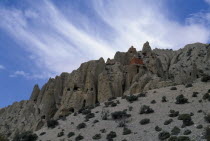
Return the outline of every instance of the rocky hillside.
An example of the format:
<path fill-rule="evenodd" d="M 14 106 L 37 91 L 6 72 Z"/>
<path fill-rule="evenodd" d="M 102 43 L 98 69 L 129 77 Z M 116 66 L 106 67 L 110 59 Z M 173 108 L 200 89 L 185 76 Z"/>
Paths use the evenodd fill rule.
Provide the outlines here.
<path fill-rule="evenodd" d="M 38 134 L 38 140 L 47 141 L 47 140 L 56 141 L 92 141 L 96 140 L 103 141 L 157 141 L 161 140 L 168 141 L 206 141 L 207 136 L 210 141 L 210 90 L 210 83 L 197 82 L 190 85 L 180 85 L 151 90 L 146 92 L 133 95 L 130 95 L 117 98 L 112 98 L 105 102 L 95 107 L 89 107 L 59 120 L 57 124 L 51 124 L 34 133 Z M 209 133 L 206 133 L 206 129 L 209 129 Z"/>
<path fill-rule="evenodd" d="M 119 97 L 164 87 L 174 85 L 191 83 L 196 79 L 210 75 L 210 45 L 198 43 L 187 45 L 184 48 L 177 51 L 157 49 L 152 50 L 148 42 L 143 45 L 142 51 L 137 51 L 133 46 L 126 52 L 117 52 L 114 57 L 114 59 L 109 59 L 105 62 L 103 58 L 102 58 L 84 63 L 76 70 L 71 73 L 62 73 L 61 75 L 54 78 L 50 78 L 48 82 L 40 89 L 38 85 L 35 85 L 32 93 L 30 99 L 26 101 L 16 102 L 10 106 L 0 109 L 0 133 L 8 136 L 12 136 L 16 133 L 24 131 L 36 131 L 41 129 L 46 126 L 47 122 L 51 119 L 59 119 L 65 117 L 70 114 L 77 111 L 82 108 L 89 106 L 94 106 L 107 100 L 112 97 Z"/>

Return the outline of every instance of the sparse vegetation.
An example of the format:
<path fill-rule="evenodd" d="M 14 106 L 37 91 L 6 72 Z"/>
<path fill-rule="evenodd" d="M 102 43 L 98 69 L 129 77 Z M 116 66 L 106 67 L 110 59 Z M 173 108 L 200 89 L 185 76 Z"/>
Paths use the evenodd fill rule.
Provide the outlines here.
<path fill-rule="evenodd" d="M 203 100 L 208 100 L 210 97 L 210 95 L 207 93 L 203 95 Z"/>
<path fill-rule="evenodd" d="M 47 133 L 45 132 L 41 132 L 40 135 L 41 136 L 45 135 Z"/>
<path fill-rule="evenodd" d="M 187 84 L 185 87 L 187 88 L 192 87 L 194 86 L 191 84 Z"/>
<path fill-rule="evenodd" d="M 111 113 L 112 119 L 117 120 L 115 119 L 120 119 L 130 117 L 131 115 L 126 113 L 125 109 L 124 111 L 118 111 Z"/>
<path fill-rule="evenodd" d="M 92 138 L 92 139 L 97 140 L 101 139 L 101 134 L 95 134 Z"/>
<path fill-rule="evenodd" d="M 138 96 L 132 95 L 128 95 L 127 97 L 126 95 L 126 100 L 131 103 L 138 100 Z"/>
<path fill-rule="evenodd" d="M 175 87 L 171 87 L 170 91 L 171 90 L 177 90 L 177 88 Z"/>
<path fill-rule="evenodd" d="M 202 126 L 201 124 L 196 127 L 198 129 L 202 129 L 203 128 L 203 124 Z"/>
<path fill-rule="evenodd" d="M 145 125 L 150 123 L 150 119 L 146 118 L 144 120 L 143 118 L 140 122 L 141 125 Z"/>
<path fill-rule="evenodd" d="M 125 127 L 123 130 L 123 135 L 127 135 L 132 133 L 131 130 Z"/>
<path fill-rule="evenodd" d="M 179 114 L 178 120 L 182 120 L 183 122 L 183 127 L 188 126 L 190 126 L 194 124 L 192 120 L 190 115 L 188 114 L 181 114 L 180 116 Z"/>
<path fill-rule="evenodd" d="M 85 120 L 87 121 L 92 118 L 96 116 L 95 115 L 94 113 L 90 113 L 85 116 Z"/>
<path fill-rule="evenodd" d="M 140 114 L 147 114 L 154 113 L 154 110 L 148 106 L 144 105 L 140 108 Z"/>
<path fill-rule="evenodd" d="M 186 135 L 188 135 L 192 133 L 191 130 L 187 130 L 189 129 L 185 130 L 183 134 Z"/>
<path fill-rule="evenodd" d="M 170 133 L 166 131 L 163 131 L 159 133 L 158 138 L 161 140 L 165 140 L 169 138 L 170 137 Z"/>
<path fill-rule="evenodd" d="M 183 96 L 185 95 L 180 94 L 182 95 L 180 95 L 176 97 L 176 102 L 174 103 L 179 104 L 183 104 L 188 103 L 188 99 Z"/>
<path fill-rule="evenodd" d="M 171 135 L 178 135 L 179 134 L 181 130 L 176 126 L 171 130 Z"/>
<path fill-rule="evenodd" d="M 64 134 L 64 132 L 62 131 L 58 133 L 57 136 L 58 137 L 62 137 Z"/>
<path fill-rule="evenodd" d="M 210 113 L 206 115 L 205 114 L 204 118 L 207 123 L 210 123 Z"/>
<path fill-rule="evenodd" d="M 69 138 L 75 135 L 75 133 L 73 132 L 69 132 L 67 136 Z"/>
<path fill-rule="evenodd" d="M 196 96 L 200 93 L 197 92 L 193 92 L 192 98 L 193 97 L 198 97 Z"/>
<path fill-rule="evenodd" d="M 52 120 L 48 120 L 47 123 L 47 127 L 50 128 L 54 128 L 59 124 L 57 120 L 50 119 Z"/>
<path fill-rule="evenodd" d="M 177 117 L 179 115 L 179 111 L 171 110 L 170 109 L 169 117 Z"/>
<path fill-rule="evenodd" d="M 155 104 L 156 102 L 157 101 L 153 100 L 152 99 L 151 104 Z"/>
<path fill-rule="evenodd" d="M 84 139 L 84 138 L 80 133 L 75 139 L 75 141 L 79 141 Z"/>
<path fill-rule="evenodd" d="M 201 79 L 202 82 L 208 82 L 210 80 L 210 76 L 208 75 L 204 75 Z"/>
<path fill-rule="evenodd" d="M 159 132 L 163 129 L 158 126 L 156 126 L 155 129 L 155 131 Z"/>
<path fill-rule="evenodd" d="M 170 120 L 166 120 L 164 123 L 164 125 L 169 125 L 172 121 L 173 123 L 173 119 L 168 119 Z"/>
<path fill-rule="evenodd" d="M 175 136 L 173 136 L 169 138 L 168 141 L 191 141 L 189 137 L 185 136 L 177 136 L 179 137 Z"/>
<path fill-rule="evenodd" d="M 162 102 L 167 102 L 166 97 L 167 96 L 163 96 L 162 98 Z"/>
<path fill-rule="evenodd" d="M 39 138 L 38 137 L 35 133 L 34 135 L 31 131 L 27 131 L 25 132 L 24 132 L 20 134 L 18 134 L 18 133 L 14 136 L 13 141 L 35 141 Z"/>
<path fill-rule="evenodd" d="M 210 141 L 210 126 L 207 126 L 204 131 L 204 138 L 208 141 Z"/>
<path fill-rule="evenodd" d="M 114 138 L 118 136 L 117 135 L 116 132 L 112 131 L 108 134 L 107 135 L 106 139 L 109 140 Z"/>
<path fill-rule="evenodd" d="M 86 127 L 86 124 L 84 123 L 80 123 L 79 125 L 78 123 L 77 129 L 79 130 Z"/>

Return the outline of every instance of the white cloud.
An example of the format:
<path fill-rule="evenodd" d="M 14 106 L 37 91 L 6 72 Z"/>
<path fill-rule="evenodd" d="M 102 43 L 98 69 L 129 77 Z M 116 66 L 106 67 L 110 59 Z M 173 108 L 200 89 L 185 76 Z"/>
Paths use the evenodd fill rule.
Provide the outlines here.
<path fill-rule="evenodd" d="M 49 1 L 45 1 L 37 6 L 32 4 L 32 7 L 25 10 L 15 9 L 7 9 L 1 6 L 0 13 L 0 27 L 6 30 L 9 34 L 15 38 L 17 42 L 22 44 L 25 50 L 29 52 L 29 57 L 37 66 L 42 73 L 41 76 L 37 75 L 32 75 L 35 77 L 42 77 L 45 75 L 57 74 L 65 71 L 69 72 L 73 69 L 75 69 L 83 62 L 92 59 L 97 59 L 101 56 L 105 58 L 110 57 L 112 58 L 116 50 L 125 51 L 133 44 L 139 50 L 141 49 L 142 45 L 145 41 L 149 41 L 154 49 L 155 47 L 164 48 L 172 48 L 177 49 L 182 47 L 186 44 L 196 42 L 201 42 L 206 43 L 210 38 L 210 32 L 205 24 L 194 22 L 195 17 L 190 17 L 184 25 L 176 21 L 170 19 L 164 10 L 164 1 L 154 2 L 154 0 L 134 0 L 130 1 L 122 0 L 116 0 L 111 2 L 99 1 L 92 1 L 91 6 L 95 11 L 97 16 L 103 23 L 98 25 L 87 16 L 85 15 L 77 16 L 80 15 L 79 11 L 71 11 L 73 16 L 72 18 L 65 15 Z M 31 75 L 20 71 L 18 75 L 27 76 L 31 76 Z M 74 24 L 77 20 L 82 23 Z M 107 29 L 104 27 L 106 26 L 110 27 Z"/>
<path fill-rule="evenodd" d="M 19 71 L 16 71 L 12 74 L 8 76 L 11 77 L 16 77 L 20 76 L 27 77 L 29 76 L 29 74 L 21 70 L 22 71 L 17 70 Z"/>
<path fill-rule="evenodd" d="M 205 0 L 205 2 L 207 2 L 210 6 L 210 0 Z"/>
<path fill-rule="evenodd" d="M 6 68 L 2 65 L 0 65 L 0 70 L 2 70 Z"/>

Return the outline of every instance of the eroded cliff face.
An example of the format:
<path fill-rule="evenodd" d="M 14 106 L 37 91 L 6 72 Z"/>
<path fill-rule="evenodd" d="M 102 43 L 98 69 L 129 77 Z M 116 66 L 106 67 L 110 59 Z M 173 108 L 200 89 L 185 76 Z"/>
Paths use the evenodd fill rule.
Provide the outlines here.
<path fill-rule="evenodd" d="M 41 129 L 42 127 L 46 125 L 46 121 L 52 118 L 56 119 L 65 116 L 86 106 L 94 105 L 99 102 L 102 102 L 112 97 L 119 97 L 124 95 L 137 93 L 148 90 L 172 85 L 177 84 L 185 84 L 190 83 L 196 79 L 206 74 L 210 75 L 210 45 L 198 43 L 187 45 L 184 48 L 177 51 L 170 50 L 156 49 L 152 50 L 148 42 L 143 45 L 142 51 L 137 51 L 133 46 L 126 52 L 117 52 L 114 57 L 114 59 L 109 59 L 105 62 L 103 58 L 81 64 L 79 68 L 71 73 L 62 73 L 61 75 L 54 78 L 50 78 L 48 82 L 40 89 L 38 85 L 35 85 L 33 91 L 29 100 L 27 101 L 16 102 L 12 105 L 2 109 L 0 109 L 0 133 L 10 136 L 12 136 L 17 132 L 32 130 L 33 131 Z M 130 62 L 133 57 L 140 60 L 145 64 L 131 64 Z"/>

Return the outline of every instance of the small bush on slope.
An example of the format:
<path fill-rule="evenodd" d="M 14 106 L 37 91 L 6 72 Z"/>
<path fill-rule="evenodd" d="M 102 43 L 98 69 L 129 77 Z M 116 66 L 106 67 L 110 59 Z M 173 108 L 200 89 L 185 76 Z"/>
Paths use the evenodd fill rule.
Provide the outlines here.
<path fill-rule="evenodd" d="M 109 116 L 109 110 L 103 109 L 102 108 L 101 116 L 102 120 L 107 120 Z"/>
<path fill-rule="evenodd" d="M 182 120 L 183 121 L 183 125 L 181 126 L 185 127 L 186 126 L 190 126 L 194 124 L 192 120 L 190 115 L 188 114 L 181 114 L 183 115 L 179 115 L 178 120 Z"/>
<path fill-rule="evenodd" d="M 107 135 L 106 139 L 109 140 L 114 138 L 117 137 L 116 133 L 113 131 L 112 131 L 108 134 Z"/>
<path fill-rule="evenodd" d="M 59 124 L 57 120 L 51 120 L 53 119 L 47 121 L 47 127 L 50 128 L 54 128 Z"/>
<path fill-rule="evenodd" d="M 179 111 L 171 110 L 170 109 L 169 117 L 177 117 L 179 115 Z"/>
<path fill-rule="evenodd" d="M 84 139 L 84 137 L 83 136 L 79 134 L 75 139 L 75 141 L 79 141 Z"/>
<path fill-rule="evenodd" d="M 174 103 L 179 104 L 183 104 L 188 103 L 188 99 L 183 96 L 185 95 L 180 94 L 182 95 L 180 95 L 176 97 L 176 102 Z"/>
<path fill-rule="evenodd" d="M 20 134 L 16 134 L 14 138 L 13 137 L 13 141 L 36 141 L 38 137 L 35 133 L 34 135 L 31 131 L 28 131 L 24 132 Z"/>
<path fill-rule="evenodd" d="M 149 123 L 150 123 L 150 119 L 146 118 L 144 120 L 143 118 L 140 122 L 141 125 L 145 125 Z"/>
<path fill-rule="evenodd" d="M 210 123 L 210 113 L 206 115 L 205 114 L 204 118 L 206 122 Z"/>
<path fill-rule="evenodd" d="M 128 95 L 127 97 L 126 95 L 126 100 L 131 103 L 138 100 L 138 96 L 132 95 Z"/>
<path fill-rule="evenodd" d="M 154 113 L 154 110 L 148 106 L 144 105 L 142 106 L 141 106 L 140 110 L 140 114 L 147 114 Z"/>
<path fill-rule="evenodd" d="M 69 132 L 67 136 L 69 138 L 75 135 L 75 133 L 73 132 Z"/>
<path fill-rule="evenodd" d="M 210 141 L 210 126 L 209 126 L 207 127 L 206 127 L 204 132 L 204 136 L 207 141 Z"/>
<path fill-rule="evenodd" d="M 97 134 L 93 136 L 92 139 L 97 140 L 101 139 L 101 134 Z"/>
<path fill-rule="evenodd" d="M 206 75 L 202 77 L 201 80 L 203 82 L 208 82 L 210 80 L 210 76 Z"/>
<path fill-rule="evenodd" d="M 170 137 L 170 133 L 166 131 L 163 131 L 159 133 L 158 138 L 161 140 L 165 140 L 169 138 Z"/>
<path fill-rule="evenodd" d="M 79 125 L 78 123 L 77 129 L 79 130 L 86 127 L 86 124 L 84 123 L 80 123 Z"/>
<path fill-rule="evenodd" d="M 112 118 L 115 119 L 120 119 L 130 117 L 131 115 L 126 113 L 126 111 L 117 111 L 112 113 L 111 114 Z"/>
<path fill-rule="evenodd" d="M 130 129 L 126 128 L 124 128 L 123 131 L 123 135 L 127 135 L 132 133 Z"/>

